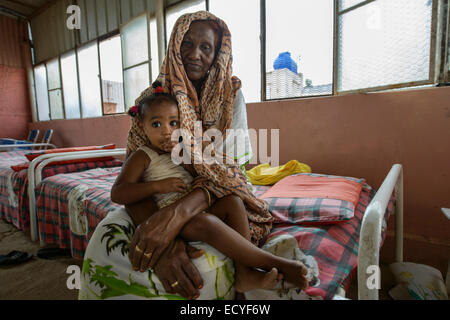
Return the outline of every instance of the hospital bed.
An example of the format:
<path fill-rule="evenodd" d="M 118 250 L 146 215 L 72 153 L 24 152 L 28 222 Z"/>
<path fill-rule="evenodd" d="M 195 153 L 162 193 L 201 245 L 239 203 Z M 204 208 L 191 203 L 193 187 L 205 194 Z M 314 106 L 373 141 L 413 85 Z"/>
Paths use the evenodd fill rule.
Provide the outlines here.
<path fill-rule="evenodd" d="M 320 269 L 318 284 L 305 290 L 308 295 L 325 299 L 335 299 L 344 298 L 353 278 L 357 274 L 358 290 L 358 299 L 378 300 L 378 287 L 367 286 L 369 278 L 373 273 L 369 270 L 379 267 L 379 252 L 386 235 L 387 223 L 391 215 L 395 215 L 395 260 L 400 263 L 403 258 L 403 180 L 402 165 L 396 164 L 389 171 L 378 191 L 364 184 L 353 219 L 336 224 L 315 226 L 289 223 L 289 221 L 276 221 L 267 241 L 280 235 L 290 235 L 296 239 L 300 250 L 307 254 L 315 257 Z M 110 201 L 110 189 L 120 171 L 119 167 L 110 169 L 97 169 L 51 177 L 44 180 L 36 188 L 36 208 L 41 240 L 46 243 L 56 243 L 65 248 L 71 248 L 74 258 L 82 259 L 84 251 L 96 225 L 112 210 L 120 207 Z M 268 186 L 254 186 L 254 196 L 261 197 L 270 187 Z M 71 207 L 74 212 L 70 212 L 68 196 L 71 192 L 77 198 L 70 200 L 78 204 Z"/>
<path fill-rule="evenodd" d="M 18 150 L 14 151 L 6 152 L 0 154 L 0 217 L 16 226 L 19 230 L 28 231 L 30 228 L 30 212 L 29 201 L 28 197 L 29 193 L 28 182 L 30 179 L 28 170 L 14 171 L 11 166 L 22 164 L 29 160 L 24 155 L 31 152 L 28 150 Z M 113 156 L 118 153 L 123 154 L 122 149 L 117 153 L 117 149 L 105 149 L 103 153 L 97 153 L 95 159 L 85 161 L 78 163 L 71 163 L 57 164 L 49 162 L 41 166 L 40 176 L 39 179 L 59 174 L 82 171 L 98 167 L 114 167 L 121 166 L 122 162 L 116 159 L 111 158 L 107 160 L 98 157 Z M 56 153 L 51 154 L 45 154 L 38 157 L 32 161 L 33 165 L 40 163 L 44 160 L 51 158 L 55 158 L 61 154 Z M 35 210 L 32 206 L 31 210 Z"/>

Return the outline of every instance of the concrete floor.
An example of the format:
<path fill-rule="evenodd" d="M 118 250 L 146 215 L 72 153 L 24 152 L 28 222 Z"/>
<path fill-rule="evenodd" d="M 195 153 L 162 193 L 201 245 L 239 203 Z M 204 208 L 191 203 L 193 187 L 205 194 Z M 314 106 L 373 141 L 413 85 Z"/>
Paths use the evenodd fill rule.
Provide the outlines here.
<path fill-rule="evenodd" d="M 0 300 L 31 300 L 35 299 L 44 300 L 75 300 L 78 296 L 78 290 L 74 289 L 72 290 L 68 289 L 66 282 L 70 274 L 66 273 L 68 266 L 73 265 L 81 266 L 82 262 L 75 259 L 66 257 L 54 258 L 50 260 L 41 259 L 36 256 L 37 252 L 40 248 L 39 242 L 32 242 L 29 236 L 18 230 L 12 225 L 0 219 L 0 255 L 6 254 L 13 250 L 25 251 L 34 255 L 31 260 L 22 264 L 8 267 L 4 266 L 0 266 Z M 388 265 L 381 264 L 382 284 L 382 290 L 380 290 L 380 300 L 390 300 L 388 290 L 394 286 L 394 282 L 393 275 L 390 273 Z M 356 279 L 353 279 L 352 284 L 346 296 L 351 299 L 357 299 L 357 292 Z"/>

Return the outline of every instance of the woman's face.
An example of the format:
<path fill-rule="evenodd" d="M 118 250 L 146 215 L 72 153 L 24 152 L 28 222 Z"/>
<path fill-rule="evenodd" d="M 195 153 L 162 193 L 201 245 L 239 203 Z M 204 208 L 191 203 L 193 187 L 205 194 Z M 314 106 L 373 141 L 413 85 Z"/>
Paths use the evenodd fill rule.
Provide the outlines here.
<path fill-rule="evenodd" d="M 206 76 L 215 58 L 215 54 L 218 43 L 218 36 L 208 22 L 202 21 L 195 21 L 190 26 L 189 30 L 185 35 L 181 45 L 181 56 L 185 70 L 189 79 L 193 82 L 202 81 Z"/>

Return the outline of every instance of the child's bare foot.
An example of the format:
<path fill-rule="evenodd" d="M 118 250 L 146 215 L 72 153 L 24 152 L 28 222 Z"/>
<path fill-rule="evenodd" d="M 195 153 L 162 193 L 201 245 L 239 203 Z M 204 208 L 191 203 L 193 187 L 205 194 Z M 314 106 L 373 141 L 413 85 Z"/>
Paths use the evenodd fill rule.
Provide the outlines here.
<path fill-rule="evenodd" d="M 268 272 L 260 271 L 246 267 L 238 266 L 236 269 L 235 287 L 236 291 L 240 292 L 244 292 L 249 291 L 255 289 L 271 289 L 275 287 L 278 282 L 283 278 L 283 275 L 279 274 L 277 269 L 273 268 Z"/>
<path fill-rule="evenodd" d="M 291 260 L 282 258 L 282 261 L 279 266 L 280 273 L 282 273 L 285 281 L 291 283 L 296 287 L 304 290 L 304 289 L 308 288 L 308 282 L 306 276 L 308 271 L 304 264 L 299 261 L 295 260 Z"/>

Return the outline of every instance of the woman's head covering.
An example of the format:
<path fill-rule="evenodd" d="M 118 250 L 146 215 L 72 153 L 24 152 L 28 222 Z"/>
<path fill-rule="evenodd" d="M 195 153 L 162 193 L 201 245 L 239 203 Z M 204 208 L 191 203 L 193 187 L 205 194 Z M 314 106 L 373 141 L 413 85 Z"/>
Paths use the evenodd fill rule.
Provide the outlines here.
<path fill-rule="evenodd" d="M 183 133 L 183 141 L 193 141 L 194 125 L 195 121 L 202 121 L 203 131 L 212 128 L 220 130 L 225 140 L 226 129 L 231 129 L 234 100 L 237 92 L 241 86 L 240 80 L 232 76 L 232 56 L 231 35 L 225 22 L 208 12 L 200 11 L 195 13 L 182 15 L 175 24 L 170 40 L 167 53 L 157 80 L 161 82 L 165 91 L 174 95 L 177 99 L 180 115 L 180 128 L 189 133 L 186 137 Z M 202 164 L 193 164 L 199 176 L 193 185 L 200 185 L 207 188 L 219 198 L 232 193 L 236 194 L 243 199 L 249 210 L 249 218 L 251 222 L 252 240 L 257 241 L 267 234 L 270 229 L 272 218 L 264 201 L 257 199 L 247 187 L 247 181 L 240 168 L 236 164 L 231 165 L 218 163 L 206 164 L 203 160 Z M 192 83 L 186 74 L 180 52 L 181 43 L 190 26 L 193 21 L 208 21 L 215 25 L 220 34 L 217 54 L 202 87 L 200 100 Z M 133 152 L 143 145 L 149 145 L 149 141 L 134 118 L 128 138 L 128 150 Z M 136 105 L 145 97 L 152 94 L 153 88 L 151 87 L 144 91 L 136 101 Z M 191 144 L 191 159 L 195 159 L 193 152 L 198 149 Z"/>

